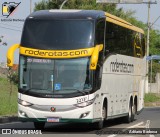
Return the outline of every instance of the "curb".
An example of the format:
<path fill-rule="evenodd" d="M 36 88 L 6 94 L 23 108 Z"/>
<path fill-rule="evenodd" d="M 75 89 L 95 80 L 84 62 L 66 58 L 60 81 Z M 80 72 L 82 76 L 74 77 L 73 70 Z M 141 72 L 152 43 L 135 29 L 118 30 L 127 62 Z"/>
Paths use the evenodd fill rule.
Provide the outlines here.
<path fill-rule="evenodd" d="M 146 104 L 145 102 L 145 107 L 160 107 L 160 102 L 147 102 Z"/>
<path fill-rule="evenodd" d="M 18 121 L 18 117 L 16 116 L 2 116 L 4 117 L 0 117 L 0 124 L 3 123 L 17 122 Z"/>

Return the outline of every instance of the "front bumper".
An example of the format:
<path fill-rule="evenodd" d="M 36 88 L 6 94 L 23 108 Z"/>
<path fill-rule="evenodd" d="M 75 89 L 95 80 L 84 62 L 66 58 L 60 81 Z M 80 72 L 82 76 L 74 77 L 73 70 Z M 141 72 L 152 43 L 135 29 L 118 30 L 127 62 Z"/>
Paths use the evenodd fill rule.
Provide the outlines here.
<path fill-rule="evenodd" d="M 59 122 L 60 123 L 92 123 L 102 120 L 100 119 L 73 119 L 61 118 Z M 48 118 L 25 118 L 19 117 L 19 119 L 18 117 L 19 121 L 26 122 L 48 122 L 47 119 Z"/>
<path fill-rule="evenodd" d="M 82 108 L 78 108 L 71 110 L 59 112 L 43 111 L 38 110 L 28 107 L 23 106 L 19 104 L 18 105 L 18 114 L 19 120 L 25 122 L 25 121 L 38 122 L 48 122 L 47 118 L 57 118 L 59 119 L 58 122 L 63 123 L 91 123 L 101 120 L 99 119 L 94 119 L 93 116 L 93 105 L 90 105 Z M 86 113 L 88 114 L 83 117 L 81 116 L 84 114 Z"/>

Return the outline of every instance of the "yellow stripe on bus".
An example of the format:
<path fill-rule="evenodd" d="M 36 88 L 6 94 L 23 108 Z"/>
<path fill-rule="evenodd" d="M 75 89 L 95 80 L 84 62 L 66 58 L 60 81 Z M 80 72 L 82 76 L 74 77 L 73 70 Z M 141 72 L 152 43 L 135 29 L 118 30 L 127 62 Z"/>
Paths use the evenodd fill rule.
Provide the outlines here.
<path fill-rule="evenodd" d="M 117 17 L 112 15 L 113 16 L 107 16 L 109 14 L 106 14 L 106 22 L 107 21 L 120 26 L 124 27 L 137 32 L 144 34 L 144 31 L 141 29 L 135 26 L 134 26 L 131 24 Z"/>
<path fill-rule="evenodd" d="M 108 17 L 116 20 L 129 25 L 133 25 L 132 24 L 120 18 L 109 13 L 105 13 L 106 16 Z"/>
<path fill-rule="evenodd" d="M 7 65 L 8 67 L 12 67 L 14 63 L 14 54 L 15 50 L 19 48 L 20 46 L 20 44 L 15 44 L 9 48 L 7 54 Z"/>

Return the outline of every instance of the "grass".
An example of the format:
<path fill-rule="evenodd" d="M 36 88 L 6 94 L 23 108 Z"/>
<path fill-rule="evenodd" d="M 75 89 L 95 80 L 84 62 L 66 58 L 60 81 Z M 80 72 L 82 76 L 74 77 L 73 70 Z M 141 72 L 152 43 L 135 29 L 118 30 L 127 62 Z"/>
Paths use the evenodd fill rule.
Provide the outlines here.
<path fill-rule="evenodd" d="M 144 101 L 145 103 L 154 102 L 160 102 L 160 95 L 159 94 L 151 93 L 147 93 L 149 94 L 145 94 Z"/>
<path fill-rule="evenodd" d="M 12 85 L 12 91 L 13 89 L 11 96 L 10 95 L 10 84 L 6 78 L 4 78 L 0 77 L 0 116 L 8 115 L 12 115 L 17 114 L 17 95 L 18 95 L 17 93 L 18 89 L 17 91 L 17 87 L 16 85 Z"/>

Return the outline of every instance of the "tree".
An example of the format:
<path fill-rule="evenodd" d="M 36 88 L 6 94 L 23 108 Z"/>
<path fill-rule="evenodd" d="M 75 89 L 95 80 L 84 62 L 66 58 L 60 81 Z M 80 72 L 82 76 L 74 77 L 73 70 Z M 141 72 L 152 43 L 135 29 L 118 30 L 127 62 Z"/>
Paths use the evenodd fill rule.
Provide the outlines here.
<path fill-rule="evenodd" d="M 12 91 L 13 92 L 12 88 L 13 84 L 16 84 L 17 86 L 18 82 L 18 69 L 16 72 L 14 69 L 10 68 L 8 68 L 8 72 L 7 77 L 9 81 L 10 85 L 10 92 L 9 90 L 10 94 L 9 94 L 11 98 Z"/>
<path fill-rule="evenodd" d="M 150 54 L 155 55 L 156 55 L 160 54 L 160 31 L 152 29 L 151 28 L 150 35 Z"/>
<path fill-rule="evenodd" d="M 51 0 L 45 1 L 47 0 L 42 0 L 41 2 L 35 3 L 35 11 L 38 10 L 51 9 L 59 9 L 60 5 L 62 4 L 63 0 Z"/>
<path fill-rule="evenodd" d="M 7 43 L 5 42 L 3 42 L 2 38 L 3 40 L 4 36 L 0 36 L 0 44 L 4 45 L 2 46 L 7 46 Z"/>
<path fill-rule="evenodd" d="M 121 11 L 115 9 L 117 8 L 116 4 L 104 4 L 96 3 L 96 0 L 68 0 L 63 7 L 63 9 L 86 9 L 91 10 L 89 9 L 96 10 L 101 10 L 116 14 L 117 14 Z M 35 4 L 35 10 L 34 8 L 35 12 L 37 10 L 52 9 L 59 9 L 64 0 L 51 0 L 45 1 L 47 0 L 42 0 L 42 1 Z"/>
<path fill-rule="evenodd" d="M 7 79 L 8 77 L 10 84 L 10 96 L 11 98 L 12 90 L 12 83 L 17 84 L 18 78 L 18 73 L 11 71 L 13 70 L 8 69 Z M 5 42 L 3 42 L 2 38 L 3 40 L 4 36 L 0 36 L 0 47 L 2 43 L 2 46 L 7 46 L 7 43 Z"/>

